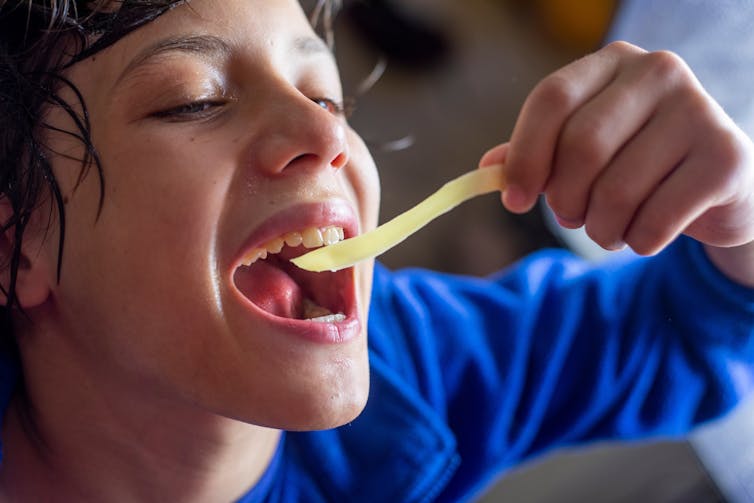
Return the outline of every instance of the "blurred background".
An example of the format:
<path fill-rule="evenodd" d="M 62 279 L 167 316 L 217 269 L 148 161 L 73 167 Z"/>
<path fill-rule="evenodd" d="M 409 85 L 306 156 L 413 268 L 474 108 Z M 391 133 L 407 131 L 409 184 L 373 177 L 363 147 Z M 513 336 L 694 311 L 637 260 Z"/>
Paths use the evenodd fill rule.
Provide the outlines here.
<path fill-rule="evenodd" d="M 346 93 L 357 97 L 351 123 L 371 147 L 381 173 L 383 222 L 419 201 L 449 179 L 475 167 L 485 149 L 508 139 L 525 96 L 543 76 L 612 39 L 625 39 L 649 49 L 672 49 L 685 57 L 704 84 L 733 117 L 751 134 L 753 105 L 749 83 L 754 73 L 754 37 L 751 33 L 754 5 L 750 1 L 650 0 L 529 0 L 346 0 L 336 23 L 336 52 L 342 70 Z M 754 501 L 754 406 L 746 405 L 730 419 L 700 431 L 688 440 L 625 445 L 607 444 L 554 453 L 507 474 L 481 498 L 480 502 L 659 502 Z M 585 242 L 581 234 L 553 230 L 544 210 L 518 216 L 506 213 L 493 195 L 464 204 L 380 258 L 389 267 L 422 266 L 455 273 L 483 275 L 501 269 L 527 253 L 540 247 L 567 246 L 591 259 L 599 259 L 601 252 Z"/>

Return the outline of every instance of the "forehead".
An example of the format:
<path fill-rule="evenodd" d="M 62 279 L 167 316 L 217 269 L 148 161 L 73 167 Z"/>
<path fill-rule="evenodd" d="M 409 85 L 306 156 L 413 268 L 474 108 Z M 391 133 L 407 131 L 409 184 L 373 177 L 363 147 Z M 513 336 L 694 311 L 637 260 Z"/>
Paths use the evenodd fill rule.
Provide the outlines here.
<path fill-rule="evenodd" d="M 275 31 L 287 27 L 294 29 L 310 29 L 309 24 L 298 0 L 188 0 L 156 19 L 154 23 L 158 25 L 173 24 L 195 27 L 203 26 L 209 29 L 244 29 L 253 28 L 262 33 Z"/>
<path fill-rule="evenodd" d="M 111 51 L 122 58 L 120 63 L 125 65 L 132 64 L 134 59 L 148 55 L 150 46 L 157 49 L 150 52 L 158 52 L 162 49 L 175 48 L 198 53 L 212 52 L 216 53 L 227 52 L 228 48 L 241 47 L 245 52 L 267 51 L 278 46 L 292 45 L 294 49 L 305 52 L 317 52 L 325 49 L 324 44 L 314 32 L 298 1 L 292 0 L 191 0 L 172 9 L 131 33 L 115 44 L 117 50 Z M 188 39 L 187 43 L 180 42 Z"/>
<path fill-rule="evenodd" d="M 298 1 L 294 0 L 191 0 L 165 13 L 131 33 L 88 62 L 93 64 L 76 65 L 80 77 L 99 94 L 109 95 L 125 80 L 160 66 L 164 56 L 187 54 L 209 60 L 241 55 L 249 60 L 267 62 L 276 59 L 287 64 L 302 56 L 320 55 L 326 58 L 325 67 L 337 71 L 333 56 L 324 42 L 316 35 Z M 97 79 L 91 79 L 92 72 L 97 75 Z"/>

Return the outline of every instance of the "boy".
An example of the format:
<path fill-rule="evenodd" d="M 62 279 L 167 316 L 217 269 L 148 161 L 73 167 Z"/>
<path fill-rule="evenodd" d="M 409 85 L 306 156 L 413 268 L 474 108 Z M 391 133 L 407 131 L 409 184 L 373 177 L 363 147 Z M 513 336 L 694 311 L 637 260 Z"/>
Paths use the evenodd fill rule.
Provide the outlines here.
<path fill-rule="evenodd" d="M 0 486 L 6 500 L 161 501 L 453 501 L 469 498 L 496 473 L 534 454 L 567 443 L 679 433 L 730 408 L 751 387 L 754 313 L 754 173 L 751 143 L 709 98 L 679 58 L 616 43 L 551 75 L 534 90 L 524 106 L 510 143 L 490 149 L 480 163 L 506 162 L 505 206 L 514 211 L 527 211 L 542 192 L 564 226 L 581 226 L 605 248 L 630 247 L 653 258 L 616 262 L 594 270 L 564 254 L 544 252 L 493 280 L 452 278 L 421 271 L 390 273 L 367 262 L 344 272 L 313 274 L 298 270 L 287 261 L 308 249 L 368 230 L 376 224 L 378 197 L 376 170 L 367 149 L 345 121 L 337 68 L 293 0 L 196 0 L 189 2 L 62 3 L 51 9 L 29 0 L 2 5 L 2 154 L 3 284 L 13 331 L 8 335 L 6 392 Z"/>

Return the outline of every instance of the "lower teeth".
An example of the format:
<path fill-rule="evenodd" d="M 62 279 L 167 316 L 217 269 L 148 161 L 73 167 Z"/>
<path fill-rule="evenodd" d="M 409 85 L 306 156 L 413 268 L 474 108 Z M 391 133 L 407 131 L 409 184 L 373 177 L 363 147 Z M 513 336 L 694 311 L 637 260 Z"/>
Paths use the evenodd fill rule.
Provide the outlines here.
<path fill-rule="evenodd" d="M 346 317 L 343 313 L 334 314 L 313 318 L 308 319 L 308 321 L 316 322 L 321 323 L 329 323 L 340 322 L 345 321 Z"/>
<path fill-rule="evenodd" d="M 328 309 L 321 306 L 309 299 L 304 299 L 303 308 L 303 319 L 314 322 L 324 323 L 343 322 L 346 318 L 345 314 L 340 313 L 334 314 Z"/>

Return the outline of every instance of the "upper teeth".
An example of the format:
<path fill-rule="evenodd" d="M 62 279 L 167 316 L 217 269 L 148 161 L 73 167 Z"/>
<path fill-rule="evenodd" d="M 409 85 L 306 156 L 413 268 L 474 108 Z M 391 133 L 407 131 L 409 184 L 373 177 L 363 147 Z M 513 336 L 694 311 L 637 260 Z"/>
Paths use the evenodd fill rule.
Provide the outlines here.
<path fill-rule="evenodd" d="M 266 259 L 268 255 L 281 253 L 284 245 L 291 247 L 296 247 L 302 245 L 306 248 L 316 248 L 334 244 L 345 239 L 343 227 L 330 226 L 323 228 L 311 227 L 298 232 L 289 232 L 266 243 L 262 247 L 251 250 L 241 261 L 244 265 L 249 266 L 258 260 L 262 260 Z"/>

